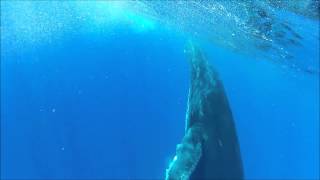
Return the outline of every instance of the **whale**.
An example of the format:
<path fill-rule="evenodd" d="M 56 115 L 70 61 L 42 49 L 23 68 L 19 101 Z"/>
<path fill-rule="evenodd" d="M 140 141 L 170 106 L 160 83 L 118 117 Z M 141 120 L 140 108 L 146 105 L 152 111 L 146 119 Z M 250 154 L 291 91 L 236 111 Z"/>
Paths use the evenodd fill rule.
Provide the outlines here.
<path fill-rule="evenodd" d="M 172 180 L 203 179 L 243 179 L 244 177 L 240 148 L 233 117 L 225 91 L 222 82 L 219 78 L 218 74 L 209 63 L 199 47 L 193 41 L 189 41 L 186 52 L 190 65 L 190 83 L 187 106 L 185 128 L 185 133 L 181 143 L 176 146 L 176 154 L 166 170 L 166 180 Z"/>

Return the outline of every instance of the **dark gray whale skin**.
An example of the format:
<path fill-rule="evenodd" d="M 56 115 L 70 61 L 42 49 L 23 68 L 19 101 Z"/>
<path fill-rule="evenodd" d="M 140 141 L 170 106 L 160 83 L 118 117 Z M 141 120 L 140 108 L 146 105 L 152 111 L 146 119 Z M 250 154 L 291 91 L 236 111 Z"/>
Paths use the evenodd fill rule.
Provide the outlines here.
<path fill-rule="evenodd" d="M 232 115 L 222 83 L 219 79 L 217 73 L 209 65 L 199 48 L 190 43 L 188 51 L 191 69 L 191 82 L 189 92 L 187 113 L 186 116 L 186 131 L 181 144 L 177 145 L 176 155 L 166 172 L 166 179 L 214 179 L 243 179 L 244 176 L 243 171 L 239 145 L 235 126 Z"/>

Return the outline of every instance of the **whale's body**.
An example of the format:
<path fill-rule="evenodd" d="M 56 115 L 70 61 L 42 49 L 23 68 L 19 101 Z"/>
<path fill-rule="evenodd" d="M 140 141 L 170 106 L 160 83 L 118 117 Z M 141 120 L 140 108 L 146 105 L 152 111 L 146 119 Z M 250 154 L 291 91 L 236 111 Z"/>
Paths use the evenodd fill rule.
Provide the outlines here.
<path fill-rule="evenodd" d="M 231 111 L 224 90 L 222 83 L 213 69 L 208 64 L 200 50 L 191 44 L 190 49 L 191 79 L 188 102 L 188 107 L 186 117 L 186 132 L 181 144 L 178 144 L 175 157 L 166 172 L 166 179 L 243 179 L 243 171 L 239 145 Z"/>

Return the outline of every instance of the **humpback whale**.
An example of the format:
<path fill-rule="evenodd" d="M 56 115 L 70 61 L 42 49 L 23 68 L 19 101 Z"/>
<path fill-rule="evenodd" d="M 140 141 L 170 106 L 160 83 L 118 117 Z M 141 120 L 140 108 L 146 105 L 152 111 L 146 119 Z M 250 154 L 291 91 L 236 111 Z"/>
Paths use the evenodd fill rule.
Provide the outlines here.
<path fill-rule="evenodd" d="M 236 130 L 233 118 L 223 86 L 223 85 L 216 72 L 209 64 L 204 55 L 196 45 L 189 41 L 187 52 L 191 69 L 191 79 L 189 91 L 186 118 L 185 134 L 181 143 L 177 145 L 176 154 L 166 171 L 166 180 L 204 179 L 243 179 L 243 171 L 239 145 L 237 137 Z"/>

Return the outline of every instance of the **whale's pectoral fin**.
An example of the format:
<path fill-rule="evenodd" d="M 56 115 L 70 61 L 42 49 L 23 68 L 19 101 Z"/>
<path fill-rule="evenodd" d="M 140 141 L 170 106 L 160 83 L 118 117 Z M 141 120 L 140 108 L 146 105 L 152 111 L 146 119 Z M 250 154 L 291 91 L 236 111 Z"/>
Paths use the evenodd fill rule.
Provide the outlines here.
<path fill-rule="evenodd" d="M 201 157 L 202 153 L 202 148 L 203 144 L 206 139 L 206 137 L 203 133 L 202 127 L 200 124 L 196 124 L 192 126 L 194 127 L 189 128 L 186 133 L 182 141 L 182 143 L 177 145 L 176 154 L 168 169 L 166 171 L 166 180 L 187 180 L 196 167 Z"/>

